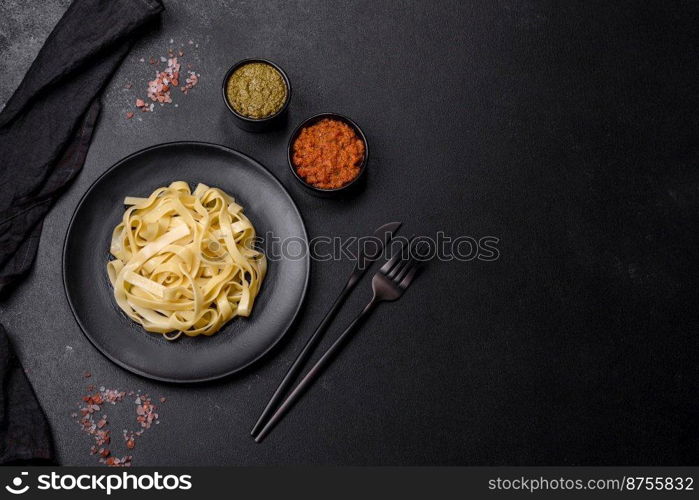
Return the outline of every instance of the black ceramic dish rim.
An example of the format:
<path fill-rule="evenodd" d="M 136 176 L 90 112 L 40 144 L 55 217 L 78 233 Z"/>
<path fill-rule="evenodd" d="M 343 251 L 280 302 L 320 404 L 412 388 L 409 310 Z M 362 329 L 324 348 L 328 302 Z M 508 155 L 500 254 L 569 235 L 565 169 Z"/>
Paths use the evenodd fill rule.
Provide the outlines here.
<path fill-rule="evenodd" d="M 293 175 L 303 186 L 311 191 L 324 195 L 331 195 L 345 193 L 357 185 L 364 175 L 367 167 L 369 156 L 369 147 L 367 139 L 363 131 L 359 125 L 347 116 L 334 112 L 326 112 L 314 115 L 302 121 L 293 131 L 289 139 L 287 149 L 287 158 L 289 167 Z M 302 129 L 315 123 L 324 118 L 333 118 L 341 121 L 352 127 L 359 138 L 363 141 L 365 149 L 364 153 L 364 157 L 360 166 L 360 172 L 352 181 L 338 188 L 326 189 L 316 187 L 306 182 L 297 172 L 293 162 L 292 156 L 293 144 L 300 133 Z"/>
<path fill-rule="evenodd" d="M 288 325 L 282 334 L 261 353 L 247 363 L 227 372 L 207 377 L 191 379 L 178 379 L 156 376 L 129 365 L 113 357 L 99 346 L 89 333 L 80 318 L 68 292 L 66 266 L 66 256 L 68 245 L 68 239 L 73 227 L 75 219 L 81 207 L 97 183 L 123 163 L 138 155 L 142 154 L 148 151 L 166 147 L 184 145 L 199 145 L 217 148 L 233 154 L 245 157 L 254 163 L 277 184 L 292 203 L 301 223 L 305 239 L 308 241 L 308 233 L 304 219 L 295 202 L 286 188 L 272 172 L 255 159 L 241 152 L 223 145 L 201 141 L 173 141 L 149 146 L 130 154 L 116 162 L 96 179 L 92 183 L 82 195 L 73 212 L 66 231 L 63 244 L 61 269 L 64 293 L 68 302 L 71 313 L 83 334 L 98 352 L 110 361 L 129 372 L 150 380 L 181 385 L 206 383 L 226 378 L 247 369 L 264 357 L 275 348 L 294 326 L 299 317 L 300 312 L 306 300 L 310 278 L 310 259 L 307 255 L 308 265 L 300 300 Z"/>
<path fill-rule="evenodd" d="M 259 124 L 271 121 L 284 113 L 288 107 L 291 100 L 292 92 L 291 84 L 287 74 L 279 65 L 270 60 L 259 58 L 247 58 L 234 63 L 228 70 L 225 75 L 222 84 L 222 95 L 225 105 L 233 115 L 243 121 L 253 124 Z M 251 63 L 263 63 L 271 66 L 277 70 L 285 81 L 287 93 L 286 99 L 282 107 L 275 113 L 266 117 L 257 119 L 248 117 L 237 112 L 230 103 L 227 97 L 227 84 L 229 79 L 236 70 L 244 65 Z"/>

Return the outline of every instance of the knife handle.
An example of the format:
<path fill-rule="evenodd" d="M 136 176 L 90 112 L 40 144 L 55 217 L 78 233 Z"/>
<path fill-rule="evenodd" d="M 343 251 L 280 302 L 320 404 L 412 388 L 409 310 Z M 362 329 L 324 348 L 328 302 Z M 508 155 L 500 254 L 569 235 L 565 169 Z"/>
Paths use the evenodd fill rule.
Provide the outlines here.
<path fill-rule="evenodd" d="M 357 275 L 356 268 L 344 288 L 334 302 L 329 310 L 296 358 L 267 404 L 251 431 L 253 437 L 264 427 L 264 423 L 273 412 L 296 378 L 298 374 L 320 340 L 345 300 L 358 281 L 362 274 Z"/>

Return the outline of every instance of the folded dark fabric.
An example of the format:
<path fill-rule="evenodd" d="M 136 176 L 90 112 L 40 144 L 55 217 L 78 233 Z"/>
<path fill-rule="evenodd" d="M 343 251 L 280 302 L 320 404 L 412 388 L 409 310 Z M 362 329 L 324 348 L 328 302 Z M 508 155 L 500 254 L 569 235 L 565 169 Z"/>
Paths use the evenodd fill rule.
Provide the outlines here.
<path fill-rule="evenodd" d="M 0 324 L 0 379 L 2 386 L 0 393 L 0 458 L 1 464 L 37 462 L 50 462 L 53 456 L 49 428 L 45 416 L 38 403 L 26 376 L 10 345 L 5 329 Z"/>
<path fill-rule="evenodd" d="M 0 294 L 5 295 L 10 287 L 30 269 L 35 257 L 44 217 L 57 197 L 82 167 L 100 111 L 100 94 L 128 51 L 135 36 L 164 9 L 160 0 L 74 0 L 49 37 L 18 88 L 0 115 Z M 0 324 L 0 463 L 41 463 L 53 459 L 49 427 L 22 367 L 13 352 L 4 328 Z"/>
<path fill-rule="evenodd" d="M 36 252 L 43 219 L 54 201 L 82 167 L 100 110 L 99 95 L 128 51 L 135 35 L 164 10 L 160 0 L 74 0 L 49 37 L 18 88 L 0 114 L 0 295 L 31 268 Z"/>

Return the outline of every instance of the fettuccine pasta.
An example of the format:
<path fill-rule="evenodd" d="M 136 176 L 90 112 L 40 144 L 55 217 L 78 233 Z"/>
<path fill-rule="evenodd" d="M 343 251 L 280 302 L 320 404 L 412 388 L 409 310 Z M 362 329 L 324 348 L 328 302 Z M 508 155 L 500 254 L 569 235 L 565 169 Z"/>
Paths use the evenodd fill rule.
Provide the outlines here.
<path fill-rule="evenodd" d="M 222 190 L 201 184 L 192 193 L 187 182 L 178 181 L 157 189 L 147 198 L 127 197 L 124 202 L 128 207 L 113 233 L 110 251 L 115 259 L 107 262 L 107 270 L 118 306 L 131 318 L 150 332 L 160 333 L 170 341 L 184 334 L 190 336 L 214 334 L 227 322 L 236 316 L 249 316 L 266 272 L 267 263 L 264 254 L 254 249 L 255 229 L 233 198 Z"/>

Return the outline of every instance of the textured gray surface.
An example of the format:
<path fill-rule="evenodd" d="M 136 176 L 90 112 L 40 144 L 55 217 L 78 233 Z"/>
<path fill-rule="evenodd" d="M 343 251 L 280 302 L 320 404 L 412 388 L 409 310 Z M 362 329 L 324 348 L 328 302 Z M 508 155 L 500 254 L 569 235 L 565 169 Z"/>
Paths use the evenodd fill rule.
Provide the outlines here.
<path fill-rule="evenodd" d="M 83 172 L 47 218 L 34 271 L 0 311 L 53 428 L 63 464 L 93 464 L 89 439 L 69 417 L 88 383 L 165 395 L 160 424 L 139 441 L 133 457 L 136 465 L 317 463 L 340 464 L 669 464 L 697 463 L 696 335 L 697 214 L 696 94 L 688 91 L 695 79 L 697 10 L 624 2 L 546 6 L 544 2 L 204 1 L 167 1 L 161 28 L 137 43 L 106 92 L 102 117 Z M 68 221 L 81 195 L 100 174 L 120 158 L 151 144 L 190 138 L 235 147 L 264 163 L 288 187 L 306 220 L 310 235 L 362 235 L 388 220 L 404 220 L 406 233 L 499 236 L 501 257 L 496 263 L 434 263 L 402 300 L 379 311 L 318 384 L 261 446 L 246 435 L 268 396 L 326 307 L 349 263 L 314 263 L 307 302 L 298 326 L 273 353 L 241 375 L 216 383 L 187 388 L 157 384 L 131 375 L 109 363 L 83 337 L 69 311 L 60 277 L 61 248 Z M 287 171 L 285 150 L 288 133 L 301 119 L 321 111 L 337 111 L 353 117 L 367 132 L 372 154 L 367 188 L 351 201 L 320 200 L 303 193 Z M 287 129 L 263 135 L 247 134 L 234 127 L 220 98 L 220 78 L 234 61 L 255 55 L 277 61 L 289 74 L 294 90 Z M 4 69 L 0 97 L 7 99 L 66 2 L 0 2 L 0 63 Z M 163 55 L 170 41 L 185 44 L 185 58 L 202 76 L 200 85 L 178 104 L 128 121 L 125 117 L 153 70 L 139 58 Z M 368 282 L 362 282 L 337 319 L 335 334 L 368 298 Z"/>
<path fill-rule="evenodd" d="M 46 39 L 53 27 L 70 4 L 70 0 L 48 0 L 41 2 L 28 2 L 21 0 L 1 0 L 0 5 L 0 58 L 0 72 L 3 76 L 0 82 L 0 108 L 3 107 L 19 83 Z"/>

